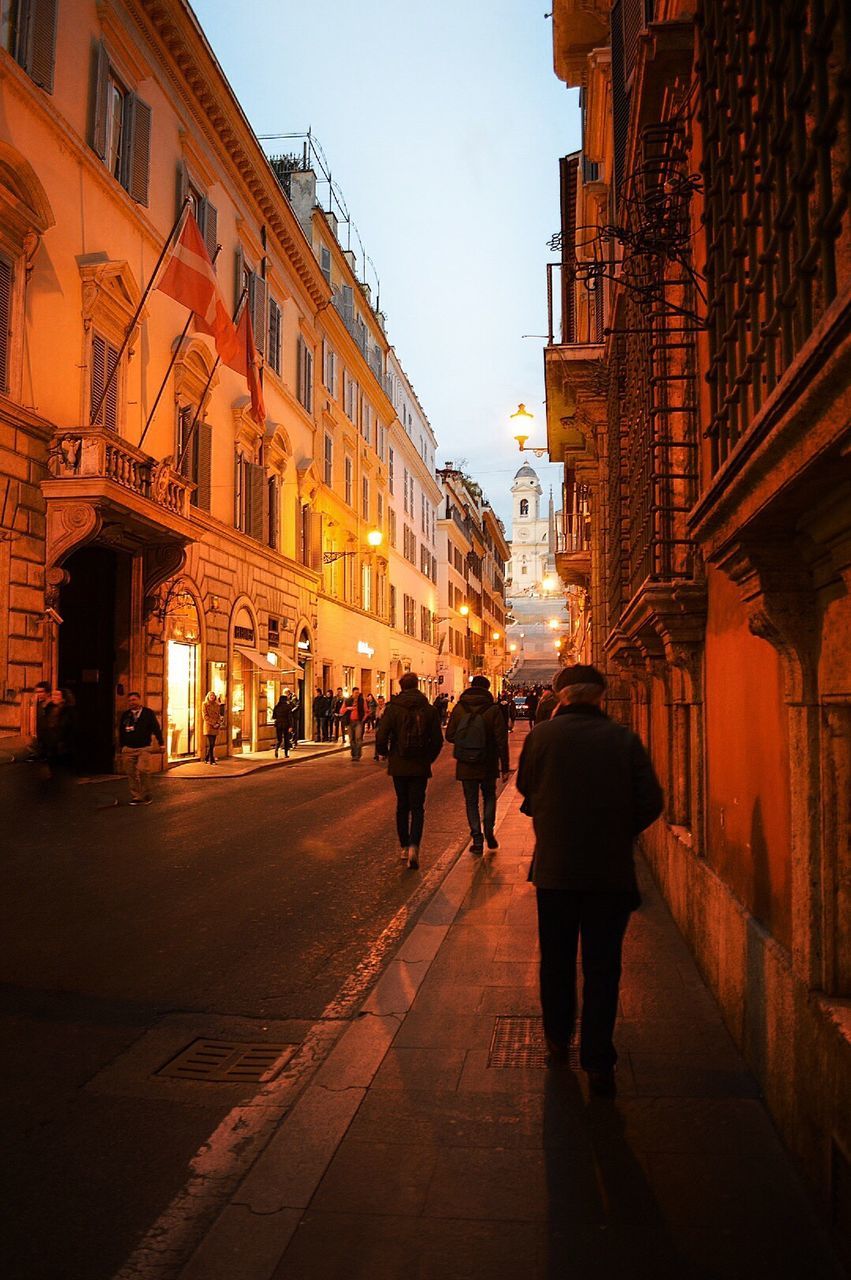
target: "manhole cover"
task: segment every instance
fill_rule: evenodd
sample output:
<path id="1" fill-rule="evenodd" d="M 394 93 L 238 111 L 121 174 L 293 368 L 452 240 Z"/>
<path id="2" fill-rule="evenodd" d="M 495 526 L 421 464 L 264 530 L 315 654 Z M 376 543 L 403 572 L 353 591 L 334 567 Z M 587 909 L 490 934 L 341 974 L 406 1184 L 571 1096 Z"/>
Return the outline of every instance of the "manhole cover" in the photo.
<path id="1" fill-rule="evenodd" d="M 276 1065 L 279 1069 L 284 1064 L 279 1061 L 283 1055 L 291 1056 L 296 1046 L 287 1044 L 255 1043 L 197 1039 L 154 1074 L 172 1078 L 222 1083 L 262 1082 L 270 1078 Z"/>
<path id="2" fill-rule="evenodd" d="M 543 1031 L 542 1018 L 533 1016 L 498 1016 L 495 1020 L 494 1030 L 488 1056 L 488 1067 L 501 1068 L 544 1068 L 548 1066 L 549 1058 Z M 578 1046 L 574 1041 L 570 1047 L 569 1065 L 575 1069 L 579 1069 Z"/>

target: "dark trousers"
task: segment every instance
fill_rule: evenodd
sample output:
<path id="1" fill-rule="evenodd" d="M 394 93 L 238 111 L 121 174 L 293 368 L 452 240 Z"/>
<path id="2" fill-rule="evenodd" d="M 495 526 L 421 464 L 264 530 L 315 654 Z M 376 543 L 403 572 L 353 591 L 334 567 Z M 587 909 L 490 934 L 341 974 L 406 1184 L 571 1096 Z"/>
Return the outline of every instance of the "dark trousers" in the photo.
<path id="1" fill-rule="evenodd" d="M 280 750 L 282 746 L 287 757 L 289 753 L 291 731 L 280 724 L 276 722 L 275 726 L 276 736 L 276 750 Z"/>
<path id="2" fill-rule="evenodd" d="M 204 762 L 214 764 L 216 759 L 215 754 L 215 750 L 217 734 L 205 734 L 206 745 L 205 749 Z"/>
<path id="3" fill-rule="evenodd" d="M 496 815 L 496 777 L 482 780 L 462 780 L 462 784 L 468 821 L 472 836 L 482 839 L 482 824 L 486 835 L 493 835 Z M 482 796 L 482 813 L 480 817 L 479 809 L 479 792 Z"/>
<path id="4" fill-rule="evenodd" d="M 406 848 L 413 845 L 419 846 L 422 838 L 424 822 L 424 808 L 428 778 L 424 776 L 394 777 L 393 781 L 397 799 L 396 818 L 398 836 L 401 848 Z"/>
<path id="5" fill-rule="evenodd" d="M 618 1059 L 612 1040 L 617 1011 L 623 939 L 634 904 L 634 895 L 620 892 L 576 892 L 568 890 L 537 888 L 537 901 L 540 956 L 540 994 L 545 1035 L 554 1043 L 566 1047 L 571 1043 L 576 1016 L 576 988 L 577 944 L 581 941 L 583 980 L 580 1050 L 580 1065 L 587 1071 L 610 1071 Z"/>

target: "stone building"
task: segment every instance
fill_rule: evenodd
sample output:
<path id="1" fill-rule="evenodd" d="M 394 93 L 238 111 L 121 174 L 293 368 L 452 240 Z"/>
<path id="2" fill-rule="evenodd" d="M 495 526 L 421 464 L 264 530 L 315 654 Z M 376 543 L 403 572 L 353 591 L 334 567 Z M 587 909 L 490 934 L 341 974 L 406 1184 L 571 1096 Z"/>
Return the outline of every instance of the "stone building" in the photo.
<path id="1" fill-rule="evenodd" d="M 556 522 L 553 498 L 550 491 L 547 514 L 543 516 L 541 509 L 542 490 L 538 476 L 528 463 L 524 463 L 516 473 L 511 487 L 512 501 L 511 540 L 509 544 L 510 560 L 506 571 L 512 596 L 541 593 L 544 581 L 555 573 Z"/>
<path id="2" fill-rule="evenodd" d="M 582 92 L 583 151 L 561 160 L 560 259 L 550 267 L 551 337 L 545 352 L 548 444 L 587 523 L 587 544 L 559 558 L 560 573 L 584 572 L 590 593 L 593 659 L 610 673 L 609 708 L 633 723 L 648 743 L 667 795 L 666 815 L 643 840 L 649 861 L 790 1146 L 850 1249 L 851 1164 L 851 892 L 848 805 L 851 788 L 851 432 L 851 241 L 848 207 L 851 28 L 847 6 L 754 3 L 555 0 L 555 73 Z"/>
<path id="3" fill-rule="evenodd" d="M 396 422 L 383 320 L 339 239 L 333 212 L 319 208 L 310 163 L 265 156 L 187 4 L 140 0 L 102 4 L 65 0 L 59 5 L 15 4 L 2 28 L 3 130 L 0 145 L 0 604 L 10 623 L 0 631 L 0 732 L 10 738 L 29 729 L 31 690 L 40 677 L 67 685 L 78 704 L 82 768 L 105 772 L 113 767 L 115 725 L 130 689 L 138 689 L 164 722 L 167 761 L 197 755 L 201 698 L 213 689 L 227 713 L 219 753 L 254 751 L 272 741 L 271 707 L 284 687 L 301 695 L 304 735 L 311 733 L 311 693 L 316 683 L 383 687 L 393 653 L 387 547 L 391 432 Z M 216 361 L 212 340 L 187 325 L 189 312 L 162 292 L 145 293 L 159 256 L 187 201 L 206 241 L 227 307 L 247 300 L 261 367 L 266 421 L 253 420 L 245 378 Z"/>

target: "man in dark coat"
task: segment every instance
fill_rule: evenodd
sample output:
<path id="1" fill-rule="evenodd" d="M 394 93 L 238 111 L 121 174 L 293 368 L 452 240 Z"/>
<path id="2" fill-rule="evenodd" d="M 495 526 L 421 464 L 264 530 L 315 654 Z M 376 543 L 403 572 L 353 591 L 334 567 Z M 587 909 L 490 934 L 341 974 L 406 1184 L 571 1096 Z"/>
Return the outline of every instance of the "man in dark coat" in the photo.
<path id="1" fill-rule="evenodd" d="M 485 840 L 489 849 L 499 848 L 494 832 L 496 812 L 496 780 L 499 773 L 506 777 L 509 769 L 508 737 L 506 720 L 490 692 L 490 682 L 486 676 L 475 676 L 453 709 L 446 731 L 446 740 L 455 743 L 456 779 L 462 782 L 472 842 L 470 848 L 473 855 L 482 855 Z M 463 750 L 463 743 L 477 733 L 474 717 L 480 717 L 483 731 L 483 749 L 479 759 L 469 759 L 472 752 Z M 479 807 L 479 793 L 482 797 L 482 814 Z"/>
<path id="2" fill-rule="evenodd" d="M 402 855 L 411 869 L 419 867 L 419 849 L 423 833 L 425 797 L 432 764 L 440 753 L 443 743 L 439 712 L 418 689 L 418 676 L 409 671 L 400 678 L 400 693 L 391 698 L 378 722 L 376 733 L 376 753 L 388 759 L 388 772 L 393 779 L 397 800 L 396 821 Z"/>
<path id="3" fill-rule="evenodd" d="M 327 701 L 326 696 L 321 687 L 317 687 L 313 700 L 312 709 L 314 724 L 314 741 L 324 741 L 325 720 L 327 707 Z"/>
<path id="4" fill-rule="evenodd" d="M 147 782 L 151 769 L 150 753 L 153 740 L 162 748 L 163 736 L 156 714 L 143 704 L 140 694 L 132 690 L 128 695 L 128 706 L 119 720 L 119 744 L 125 772 L 128 778 L 131 798 L 129 803 L 134 806 L 150 804 L 152 799 Z"/>
<path id="5" fill-rule="evenodd" d="M 535 851 L 530 878 L 536 886 L 540 953 L 540 992 L 545 1034 L 552 1058 L 566 1061 L 576 1017 L 576 951 L 581 938 L 583 974 L 580 1061 L 594 1093 L 614 1097 L 616 1052 L 612 1040 L 618 1002 L 622 943 L 631 913 L 640 903 L 633 856 L 633 840 L 663 812 L 663 794 L 644 746 L 631 730 L 609 719 L 600 708 L 606 678 L 592 666 L 580 664 L 566 669 L 558 709 L 551 719 L 535 727 L 524 744 L 516 783 L 535 824 Z"/>

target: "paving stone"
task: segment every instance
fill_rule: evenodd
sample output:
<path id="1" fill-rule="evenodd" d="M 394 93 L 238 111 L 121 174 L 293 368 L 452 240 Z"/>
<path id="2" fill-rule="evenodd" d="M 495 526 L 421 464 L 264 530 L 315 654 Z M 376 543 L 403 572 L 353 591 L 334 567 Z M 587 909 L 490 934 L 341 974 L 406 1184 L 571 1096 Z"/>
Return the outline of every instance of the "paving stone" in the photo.
<path id="1" fill-rule="evenodd" d="M 310 1204 L 314 1210 L 369 1214 L 418 1214 L 422 1212 L 438 1153 L 434 1148 L 410 1144 L 365 1142 L 347 1138 L 342 1143 Z"/>
<path id="2" fill-rule="evenodd" d="M 521 986 L 519 987 L 487 987 L 478 991 L 478 1003 L 477 1012 L 490 1015 L 540 1016 L 540 1004 L 537 987 Z"/>
<path id="3" fill-rule="evenodd" d="M 302 1210 L 285 1210 L 275 1213 L 258 1214 L 241 1205 L 228 1205 L 189 1262 L 180 1273 L 180 1280 L 257 1280 L 271 1276 L 292 1237 L 302 1216 Z"/>
<path id="4" fill-rule="evenodd" d="M 449 1047 L 472 1048 L 489 1046 L 492 1038 L 494 1022 L 493 1017 L 485 1014 L 476 1014 L 452 1008 L 424 1008 L 421 1012 L 415 1006 L 407 1016 L 394 1041 L 395 1047 L 418 1046 L 422 1047 L 442 1045 Z"/>
<path id="5" fill-rule="evenodd" d="M 398 1047 L 394 1044 L 388 1051 L 373 1082 L 372 1089 L 382 1091 L 396 1091 L 406 1093 L 416 1089 L 456 1089 L 461 1076 L 466 1056 L 466 1050 L 441 1047 Z"/>

